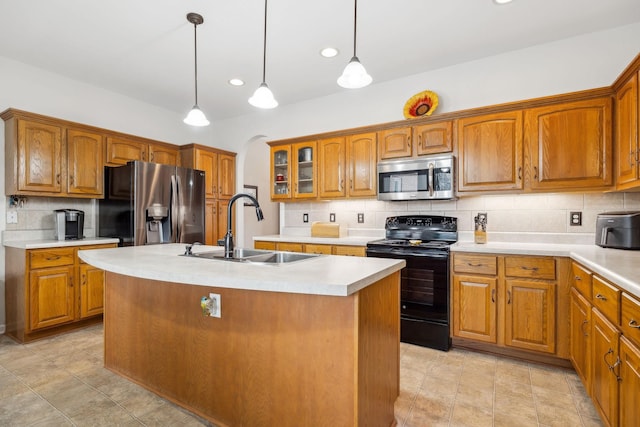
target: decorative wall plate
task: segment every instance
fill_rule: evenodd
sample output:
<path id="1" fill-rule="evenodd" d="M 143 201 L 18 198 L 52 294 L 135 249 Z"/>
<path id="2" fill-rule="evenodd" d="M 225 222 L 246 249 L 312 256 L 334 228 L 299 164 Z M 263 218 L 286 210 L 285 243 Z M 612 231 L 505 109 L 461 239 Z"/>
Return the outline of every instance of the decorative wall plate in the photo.
<path id="1" fill-rule="evenodd" d="M 409 119 L 432 115 L 438 105 L 438 97 L 436 93 L 428 90 L 426 90 L 415 95 L 408 99 L 408 100 L 405 104 L 403 111 L 405 118 Z"/>

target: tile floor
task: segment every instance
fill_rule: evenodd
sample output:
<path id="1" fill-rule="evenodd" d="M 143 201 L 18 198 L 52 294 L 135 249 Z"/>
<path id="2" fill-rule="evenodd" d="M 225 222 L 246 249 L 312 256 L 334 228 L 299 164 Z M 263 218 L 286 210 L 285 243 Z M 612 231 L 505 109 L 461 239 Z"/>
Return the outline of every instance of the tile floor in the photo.
<path id="1" fill-rule="evenodd" d="M 597 414 L 574 371 L 547 367 L 455 349 L 446 353 L 402 343 L 401 348 L 401 394 L 396 404 L 397 427 L 468 426 L 601 426 Z M 93 327 L 25 345 L 20 345 L 0 334 L 0 426 L 200 426 L 208 423 L 103 368 L 102 326 Z"/>

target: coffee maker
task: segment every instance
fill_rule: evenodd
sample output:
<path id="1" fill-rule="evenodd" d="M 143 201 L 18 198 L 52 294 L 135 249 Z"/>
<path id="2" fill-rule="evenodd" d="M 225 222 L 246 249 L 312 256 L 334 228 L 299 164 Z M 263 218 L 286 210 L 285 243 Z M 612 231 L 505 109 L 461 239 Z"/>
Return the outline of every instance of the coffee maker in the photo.
<path id="1" fill-rule="evenodd" d="M 84 233 L 84 211 L 73 209 L 59 209 L 54 211 L 55 213 L 55 238 L 58 240 L 76 240 L 84 238 L 83 231 Z"/>

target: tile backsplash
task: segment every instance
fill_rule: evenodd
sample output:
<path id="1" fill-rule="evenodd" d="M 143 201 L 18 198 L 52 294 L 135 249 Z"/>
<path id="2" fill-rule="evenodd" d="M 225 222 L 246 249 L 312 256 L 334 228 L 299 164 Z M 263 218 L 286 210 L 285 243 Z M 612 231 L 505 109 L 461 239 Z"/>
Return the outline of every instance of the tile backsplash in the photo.
<path id="1" fill-rule="evenodd" d="M 384 220 L 389 216 L 416 214 L 446 215 L 458 218 L 459 240 L 473 240 L 473 217 L 479 212 L 488 212 L 487 232 L 491 241 L 521 241 L 588 244 L 594 242 L 596 215 L 606 211 L 640 210 L 640 193 L 547 193 L 542 194 L 492 195 L 464 197 L 450 201 L 415 201 L 391 202 L 372 200 L 355 200 L 303 203 L 283 203 L 281 209 L 281 234 L 309 235 L 312 221 L 329 221 L 330 213 L 335 213 L 336 222 L 347 226 L 350 235 L 384 236 Z M 582 212 L 582 226 L 570 226 L 570 213 L 574 211 Z M 364 223 L 358 223 L 358 213 L 364 213 Z M 303 214 L 308 214 L 309 222 L 303 223 Z"/>
<path id="2" fill-rule="evenodd" d="M 43 197 L 26 197 L 24 203 L 19 207 L 10 207 L 7 200 L 7 212 L 14 211 L 17 213 L 18 223 L 6 223 L 3 235 L 4 241 L 15 240 L 26 240 L 53 239 L 55 222 L 54 215 L 54 210 L 59 209 L 78 209 L 85 212 L 84 233 L 85 237 L 94 237 L 96 232 L 95 229 L 95 214 L 97 201 L 92 199 L 53 198 Z"/>

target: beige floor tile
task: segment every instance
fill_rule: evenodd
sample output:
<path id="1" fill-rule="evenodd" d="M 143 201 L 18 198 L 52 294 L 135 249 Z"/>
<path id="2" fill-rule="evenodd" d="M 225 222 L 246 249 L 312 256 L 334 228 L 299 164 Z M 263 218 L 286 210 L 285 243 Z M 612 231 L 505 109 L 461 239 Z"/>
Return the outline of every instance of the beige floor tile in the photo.
<path id="1" fill-rule="evenodd" d="M 514 382 L 512 383 L 500 382 L 496 379 L 495 387 L 495 391 L 496 395 L 504 394 L 517 396 L 530 399 L 533 402 L 533 393 L 532 388 L 530 384 L 526 384 Z"/>
<path id="2" fill-rule="evenodd" d="M 20 393 L 4 398 L 0 401 L 0 425 L 5 426 L 27 426 L 47 419 L 58 412 L 46 401 L 36 394 L 30 391 Z"/>
<path id="3" fill-rule="evenodd" d="M 471 406 L 463 402 L 456 400 L 453 408 L 450 425 L 452 427 L 493 427 L 493 411 L 488 408 L 480 406 Z"/>
<path id="4" fill-rule="evenodd" d="M 489 386 L 479 386 L 474 383 L 466 384 L 462 381 L 459 385 L 455 399 L 455 403 L 478 408 L 486 408 L 486 410 L 492 412 L 494 403 L 494 396 L 493 383 Z"/>
<path id="5" fill-rule="evenodd" d="M 420 388 L 425 378 L 425 373 L 415 370 L 408 366 L 401 365 L 400 374 L 400 388 L 405 391 L 413 393 L 417 392 Z"/>
<path id="6" fill-rule="evenodd" d="M 187 414 L 169 402 L 165 402 L 163 405 L 137 418 L 146 426 L 167 426 L 174 425 L 183 427 L 190 426 L 208 425 L 206 423 L 194 417 Z"/>
<path id="7" fill-rule="evenodd" d="M 592 418 L 581 416 L 583 424 L 584 427 L 603 427 L 604 425 L 600 418 Z"/>
<path id="8" fill-rule="evenodd" d="M 544 405 L 565 408 L 569 410 L 577 411 L 574 401 L 573 396 L 570 392 L 550 390 L 551 389 L 533 386 L 532 389 L 533 394 L 536 405 Z"/>
<path id="9" fill-rule="evenodd" d="M 547 426 L 556 427 L 579 426 L 583 425 L 581 419 L 577 411 L 569 406 L 553 405 L 548 405 L 550 404 L 536 402 L 536 406 L 539 423 Z"/>
<path id="10" fill-rule="evenodd" d="M 405 421 L 408 417 L 415 398 L 415 394 L 409 394 L 401 390 L 400 394 L 395 403 L 394 408 L 394 413 L 399 426 L 401 427 Z"/>
<path id="11" fill-rule="evenodd" d="M 582 417 L 593 418 L 598 418 L 599 415 L 592 401 L 587 395 L 579 396 L 574 395 L 573 398 L 578 412 Z"/>
<path id="12" fill-rule="evenodd" d="M 496 415 L 500 414 L 502 419 L 506 419 L 512 416 L 516 416 L 519 418 L 525 419 L 529 422 L 533 423 L 537 423 L 537 415 L 536 406 L 531 396 L 526 396 L 504 392 L 497 392 L 494 401 L 494 412 Z"/>
<path id="13" fill-rule="evenodd" d="M 510 413 L 504 413 L 496 412 L 494 415 L 494 427 L 538 427 L 537 416 L 532 417 L 526 416 L 522 416 L 518 411 Z"/>

